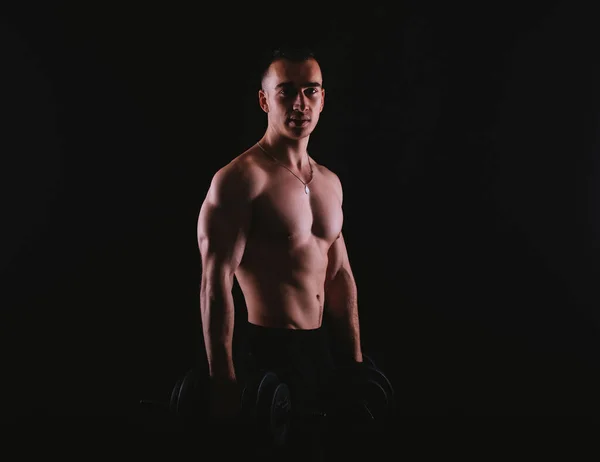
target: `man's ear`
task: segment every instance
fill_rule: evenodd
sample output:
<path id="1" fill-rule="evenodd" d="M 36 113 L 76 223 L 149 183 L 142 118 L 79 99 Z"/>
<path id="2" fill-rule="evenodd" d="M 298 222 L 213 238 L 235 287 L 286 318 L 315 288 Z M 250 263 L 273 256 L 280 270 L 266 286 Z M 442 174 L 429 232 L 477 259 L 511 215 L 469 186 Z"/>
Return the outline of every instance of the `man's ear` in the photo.
<path id="1" fill-rule="evenodd" d="M 267 113 L 269 110 L 268 105 L 267 96 L 264 90 L 260 89 L 258 93 L 259 103 L 260 106 L 263 111 Z"/>

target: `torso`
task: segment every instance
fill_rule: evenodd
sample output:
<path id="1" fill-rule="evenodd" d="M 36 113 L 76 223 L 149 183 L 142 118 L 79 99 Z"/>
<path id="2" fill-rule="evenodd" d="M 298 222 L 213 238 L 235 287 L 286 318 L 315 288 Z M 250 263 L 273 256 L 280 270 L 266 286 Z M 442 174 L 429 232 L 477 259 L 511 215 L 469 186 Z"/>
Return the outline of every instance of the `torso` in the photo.
<path id="1" fill-rule="evenodd" d="M 321 326 L 324 300 L 324 284 L 328 261 L 328 250 L 341 233 L 343 220 L 341 189 L 337 177 L 325 167 L 317 165 L 311 158 L 314 173 L 309 195 L 305 193 L 303 184 L 287 170 L 266 157 L 258 151 L 252 149 L 243 155 L 245 164 L 256 176 L 259 187 L 252 201 L 252 219 L 242 260 L 235 274 L 246 301 L 249 322 L 259 325 L 297 329 L 313 329 Z"/>

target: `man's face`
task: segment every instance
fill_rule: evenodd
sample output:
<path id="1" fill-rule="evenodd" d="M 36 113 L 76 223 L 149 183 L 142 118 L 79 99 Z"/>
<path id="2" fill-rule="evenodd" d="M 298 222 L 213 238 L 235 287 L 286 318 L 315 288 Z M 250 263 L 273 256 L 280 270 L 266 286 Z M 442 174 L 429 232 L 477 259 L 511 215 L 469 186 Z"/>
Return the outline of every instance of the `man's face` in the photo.
<path id="1" fill-rule="evenodd" d="M 316 127 L 324 102 L 324 90 L 322 86 L 322 76 L 320 68 L 316 60 L 312 59 L 296 63 L 285 59 L 281 59 L 271 64 L 268 72 L 263 81 L 263 88 L 259 92 L 259 102 L 262 108 L 268 115 L 269 126 L 274 127 L 276 131 L 289 138 L 298 139 L 308 136 Z"/>

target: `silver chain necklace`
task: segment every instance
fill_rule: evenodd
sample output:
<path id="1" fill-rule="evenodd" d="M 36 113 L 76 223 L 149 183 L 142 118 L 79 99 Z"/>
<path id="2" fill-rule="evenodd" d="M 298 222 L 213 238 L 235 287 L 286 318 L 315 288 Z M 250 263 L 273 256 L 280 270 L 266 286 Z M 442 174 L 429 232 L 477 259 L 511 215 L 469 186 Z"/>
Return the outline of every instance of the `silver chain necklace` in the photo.
<path id="1" fill-rule="evenodd" d="M 263 148 L 260 143 L 256 142 L 257 146 L 267 155 L 271 158 L 277 163 L 281 166 L 285 168 L 300 181 L 304 184 L 305 188 L 304 189 L 306 194 L 308 195 L 310 191 L 308 185 L 313 179 L 313 170 L 311 162 L 310 164 L 310 159 L 308 159 L 310 170 L 310 178 L 308 182 L 305 182 L 297 175 L 294 172 Z"/>

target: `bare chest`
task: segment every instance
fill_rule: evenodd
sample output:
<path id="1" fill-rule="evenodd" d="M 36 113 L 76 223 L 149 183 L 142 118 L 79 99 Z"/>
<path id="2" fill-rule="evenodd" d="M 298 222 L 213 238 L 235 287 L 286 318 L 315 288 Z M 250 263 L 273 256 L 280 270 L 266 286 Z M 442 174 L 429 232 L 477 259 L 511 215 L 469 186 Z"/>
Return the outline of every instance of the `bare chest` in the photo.
<path id="1" fill-rule="evenodd" d="M 261 196 L 256 199 L 253 209 L 253 214 L 251 235 L 259 239 L 263 237 L 272 240 L 284 240 L 290 242 L 300 242 L 310 237 L 316 237 L 330 243 L 337 238 L 342 229 L 343 215 L 340 199 L 333 186 L 325 182 L 313 181 L 309 186 L 309 193 L 305 193 L 305 186 L 296 179 L 292 178 L 277 179 L 270 183 Z"/>

